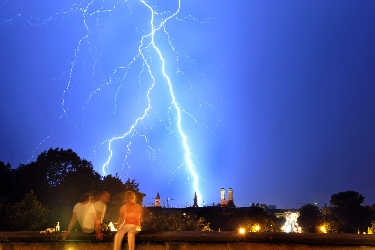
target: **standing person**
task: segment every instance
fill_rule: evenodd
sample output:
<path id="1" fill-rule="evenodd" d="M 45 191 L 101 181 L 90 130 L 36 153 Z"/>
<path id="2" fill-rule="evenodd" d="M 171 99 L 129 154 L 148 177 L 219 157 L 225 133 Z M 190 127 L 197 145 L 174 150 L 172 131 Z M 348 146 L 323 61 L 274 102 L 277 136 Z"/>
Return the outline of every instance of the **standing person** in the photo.
<path id="1" fill-rule="evenodd" d="M 91 202 L 91 196 L 88 192 L 81 195 L 81 202 L 77 203 L 74 207 L 72 216 L 67 232 L 62 233 L 62 239 L 65 240 L 70 233 L 77 220 L 78 220 L 79 224 L 81 228 L 84 233 L 93 233 L 95 230 L 96 238 L 103 240 L 103 235 L 100 229 L 100 225 L 95 213 L 93 205 Z"/>
<path id="2" fill-rule="evenodd" d="M 103 221 L 106 211 L 106 205 L 110 200 L 110 196 L 109 192 L 105 191 L 103 191 L 99 193 L 99 199 L 95 202 L 93 204 L 95 210 L 96 216 L 99 221 L 99 223 L 103 223 Z"/>
<path id="3" fill-rule="evenodd" d="M 131 191 L 127 191 L 125 194 L 125 198 L 126 204 L 120 208 L 120 215 L 118 225 L 118 229 L 116 234 L 114 238 L 114 250 L 120 250 L 122 241 L 125 234 L 128 233 L 128 244 L 129 250 L 135 250 L 135 236 L 138 232 L 136 227 L 140 227 L 141 220 L 142 216 L 142 209 L 140 205 L 135 202 L 135 194 Z"/>

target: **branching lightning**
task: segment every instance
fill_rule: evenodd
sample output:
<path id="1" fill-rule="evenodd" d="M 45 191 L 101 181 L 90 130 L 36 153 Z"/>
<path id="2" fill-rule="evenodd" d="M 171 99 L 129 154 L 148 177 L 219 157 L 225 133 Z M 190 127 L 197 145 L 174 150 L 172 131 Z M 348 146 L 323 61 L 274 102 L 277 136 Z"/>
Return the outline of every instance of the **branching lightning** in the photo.
<path id="1" fill-rule="evenodd" d="M 143 116 L 139 117 L 126 133 L 121 136 L 112 138 L 108 142 L 108 149 L 110 154 L 107 161 L 103 166 L 103 173 L 106 174 L 106 167 L 109 165 L 113 152 L 111 149 L 112 142 L 124 138 L 134 131 L 139 121 L 144 119 L 147 115 L 147 113 L 151 108 L 150 92 L 151 92 L 155 84 L 155 78 L 151 69 L 151 67 L 146 57 L 143 53 L 144 40 L 149 37 L 152 39 L 150 43 L 152 47 L 157 53 L 161 62 L 161 66 L 160 69 L 164 78 L 166 79 L 168 84 L 171 102 L 177 113 L 177 121 L 178 131 L 180 135 L 183 147 L 185 152 L 184 156 L 185 162 L 194 180 L 193 187 L 199 197 L 201 197 L 198 185 L 199 177 L 196 171 L 195 165 L 191 159 L 191 151 L 187 141 L 187 137 L 183 129 L 182 125 L 181 110 L 177 102 L 174 94 L 173 87 L 172 83 L 169 77 L 165 71 L 165 61 L 163 57 L 162 53 L 155 43 L 155 33 L 161 29 L 165 24 L 168 20 L 176 16 L 180 10 L 180 0 L 178 2 L 178 9 L 171 15 L 160 22 L 160 24 L 155 27 L 155 12 L 153 8 L 143 0 L 140 1 L 149 9 L 151 14 L 150 27 L 151 30 L 149 34 L 143 36 L 140 43 L 138 50 L 145 64 L 152 79 L 152 84 L 147 93 L 148 107 L 144 111 Z"/>
<path id="2" fill-rule="evenodd" d="M 198 173 L 197 167 L 200 163 L 192 150 L 188 128 L 192 129 L 191 123 L 211 131 L 208 125 L 186 110 L 176 94 L 176 78 L 180 77 L 192 85 L 189 75 L 177 65 L 172 65 L 166 46 L 176 57 L 177 62 L 183 57 L 188 58 L 194 71 L 199 75 L 204 77 L 193 60 L 176 48 L 171 32 L 167 28 L 167 24 L 174 21 L 184 23 L 189 20 L 199 24 L 199 20 L 190 15 L 186 16 L 181 15 L 181 0 L 161 4 L 164 8 L 168 5 L 176 5 L 161 12 L 152 0 L 130 0 L 114 1 L 84 0 L 59 11 L 54 11 L 45 18 L 29 17 L 20 13 L 0 21 L 0 26 L 8 26 L 23 22 L 22 30 L 27 26 L 34 27 L 43 27 L 57 21 L 61 26 L 66 25 L 78 16 L 81 23 L 79 37 L 74 37 L 75 47 L 71 55 L 68 66 L 61 75 L 48 80 L 60 88 L 60 97 L 55 105 L 49 108 L 54 114 L 55 120 L 47 124 L 45 129 L 48 134 L 38 143 L 37 149 L 33 151 L 32 155 L 45 145 L 57 135 L 56 129 L 60 121 L 64 121 L 76 141 L 75 144 L 84 143 L 80 141 L 85 139 L 86 127 L 96 110 L 92 104 L 106 98 L 110 99 L 113 112 L 112 121 L 106 117 L 101 117 L 110 128 L 102 128 L 95 130 L 106 133 L 99 138 L 99 143 L 95 140 L 94 158 L 100 164 L 103 175 L 110 173 L 116 166 L 113 159 L 118 153 L 117 143 L 122 141 L 121 154 L 123 164 L 122 171 L 126 166 L 129 173 L 131 164 L 129 158 L 133 151 L 135 137 L 140 138 L 146 146 L 146 154 L 151 161 L 155 161 L 157 152 L 162 150 L 151 145 L 150 141 L 161 140 L 169 141 L 178 138 L 177 147 L 178 155 L 167 150 L 162 152 L 178 159 L 171 168 L 176 170 L 169 174 L 175 175 L 182 168 L 186 169 L 187 178 L 192 184 L 192 194 L 196 193 L 200 200 L 204 200 L 198 184 L 203 179 Z M 121 58 L 121 51 L 117 53 L 112 66 L 103 64 L 112 62 L 101 58 L 106 56 L 103 51 L 108 47 L 104 40 L 109 38 L 115 33 L 114 24 L 111 17 L 124 15 L 124 19 L 128 18 L 136 24 L 135 29 L 140 38 L 135 46 L 136 51 L 130 60 Z M 134 84 L 138 80 L 138 104 L 131 103 L 131 108 L 125 107 L 123 94 L 125 90 L 134 91 Z M 198 98 L 197 107 L 199 115 L 203 106 L 213 109 L 212 105 L 207 102 L 190 85 L 189 89 Z M 159 135 L 157 130 L 151 132 L 157 134 L 157 138 L 149 138 L 148 132 L 161 124 L 168 134 Z M 135 9 L 143 14 L 142 23 L 138 23 L 138 13 L 133 13 Z M 162 103 L 162 111 L 155 107 L 155 103 L 161 100 L 167 104 Z M 162 161 L 158 163 L 163 172 L 166 167 Z M 128 13 L 119 11 L 127 6 Z M 135 114 L 129 114 L 123 110 L 131 110 Z M 101 107 L 110 106 L 101 101 Z M 2 5 L 7 6 L 11 2 L 5 1 Z M 169 72 L 169 68 L 175 69 L 174 74 Z M 164 89 L 163 96 L 160 96 L 160 89 Z M 104 18 L 109 24 L 98 18 Z M 127 24 L 123 20 L 119 25 Z M 120 135 L 112 137 L 114 132 Z M 137 79 L 131 74 L 138 74 Z M 88 137 L 97 136 L 90 133 Z M 124 121 L 131 119 L 130 124 Z M 168 179 L 167 187 L 172 179 Z M 159 172 L 152 166 L 155 173 Z M 190 119 L 190 125 L 185 122 Z M 115 132 L 108 130 L 114 128 Z"/>

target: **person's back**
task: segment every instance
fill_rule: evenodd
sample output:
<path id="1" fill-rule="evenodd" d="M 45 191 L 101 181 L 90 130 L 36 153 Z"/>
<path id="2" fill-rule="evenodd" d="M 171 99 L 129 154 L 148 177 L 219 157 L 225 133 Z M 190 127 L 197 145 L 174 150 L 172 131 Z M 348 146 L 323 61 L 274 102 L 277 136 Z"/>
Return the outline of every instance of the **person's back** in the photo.
<path id="1" fill-rule="evenodd" d="M 78 222 L 83 232 L 87 233 L 91 233 L 94 232 L 95 228 L 95 223 L 92 218 L 92 214 L 96 212 L 95 211 L 93 207 L 93 204 L 89 202 L 85 203 L 79 202 L 74 207 L 73 212 L 75 212 L 77 217 Z"/>
<path id="2" fill-rule="evenodd" d="M 135 225 L 140 226 L 141 214 L 142 209 L 140 205 L 135 203 L 128 203 L 123 206 L 124 215 L 125 219 L 125 224 L 131 224 Z M 122 210 L 121 208 L 120 212 L 121 214 L 121 210 Z"/>
<path id="3" fill-rule="evenodd" d="M 103 235 L 101 231 L 99 226 L 99 222 L 96 217 L 94 208 L 91 202 L 91 196 L 88 192 L 81 195 L 81 201 L 74 206 L 71 220 L 68 227 L 68 230 L 62 234 L 62 238 L 64 241 L 70 233 L 77 219 L 81 228 L 84 233 L 91 233 L 96 231 L 96 237 L 101 240 L 103 239 Z"/>
<path id="4" fill-rule="evenodd" d="M 138 232 L 136 227 L 140 227 L 142 214 L 142 207 L 138 204 L 135 203 L 135 195 L 132 191 L 127 191 L 125 195 L 125 199 L 127 203 L 120 208 L 120 215 L 118 223 L 119 227 L 115 236 L 114 241 L 114 250 L 120 250 L 121 246 L 122 240 L 125 234 L 128 233 L 128 244 L 129 250 L 134 250 L 135 246 L 135 236 Z"/>

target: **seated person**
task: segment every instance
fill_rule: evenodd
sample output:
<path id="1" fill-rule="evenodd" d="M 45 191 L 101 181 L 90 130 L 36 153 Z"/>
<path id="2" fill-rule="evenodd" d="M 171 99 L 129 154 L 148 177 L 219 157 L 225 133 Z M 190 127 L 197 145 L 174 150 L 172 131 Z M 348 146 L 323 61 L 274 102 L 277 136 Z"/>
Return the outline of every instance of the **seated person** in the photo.
<path id="1" fill-rule="evenodd" d="M 106 205 L 110 200 L 110 196 L 109 192 L 105 191 L 103 191 L 99 193 L 99 199 L 95 202 L 93 204 L 96 214 L 96 216 L 100 223 L 103 223 L 103 219 L 104 219 L 106 211 Z"/>
<path id="2" fill-rule="evenodd" d="M 74 207 L 72 216 L 67 232 L 64 232 L 62 235 L 63 240 L 65 240 L 67 235 L 69 235 L 71 231 L 77 220 L 78 220 L 79 224 L 81 228 L 84 233 L 93 233 L 95 230 L 96 238 L 103 240 L 103 235 L 100 228 L 100 224 L 96 216 L 93 204 L 91 202 L 91 196 L 88 192 L 81 195 L 81 202 L 77 203 Z"/>
<path id="3" fill-rule="evenodd" d="M 135 234 L 138 234 L 137 228 L 141 226 L 142 211 L 142 207 L 135 202 L 135 194 L 131 191 L 127 191 L 125 194 L 125 198 L 126 204 L 120 208 L 120 213 L 117 232 L 114 238 L 114 250 L 118 250 L 122 249 L 121 245 L 123 238 L 126 233 L 128 234 L 128 250 L 135 250 Z"/>

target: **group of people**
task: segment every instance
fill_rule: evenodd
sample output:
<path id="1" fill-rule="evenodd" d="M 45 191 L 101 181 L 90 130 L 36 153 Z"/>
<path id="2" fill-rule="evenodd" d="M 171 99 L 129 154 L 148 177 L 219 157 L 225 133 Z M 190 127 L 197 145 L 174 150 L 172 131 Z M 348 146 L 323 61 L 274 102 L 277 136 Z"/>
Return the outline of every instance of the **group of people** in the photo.
<path id="1" fill-rule="evenodd" d="M 101 224 L 105 215 L 106 209 L 106 205 L 110 200 L 110 195 L 106 190 L 99 193 L 99 199 L 92 204 L 92 199 L 91 194 L 87 193 L 82 194 L 81 201 L 74 206 L 72 216 L 67 231 L 62 233 L 62 238 L 64 241 L 70 233 L 77 220 L 82 230 L 85 233 L 91 234 L 95 232 L 96 238 L 103 241 L 103 234 L 101 228 Z M 135 246 L 135 234 L 137 234 L 141 225 L 142 209 L 140 205 L 136 203 L 135 193 L 131 191 L 127 191 L 125 194 L 125 204 L 120 209 L 119 219 L 117 225 L 117 232 L 114 238 L 114 250 L 118 250 L 121 249 L 121 245 L 124 235 L 128 232 L 128 244 L 129 250 L 134 250 Z"/>

